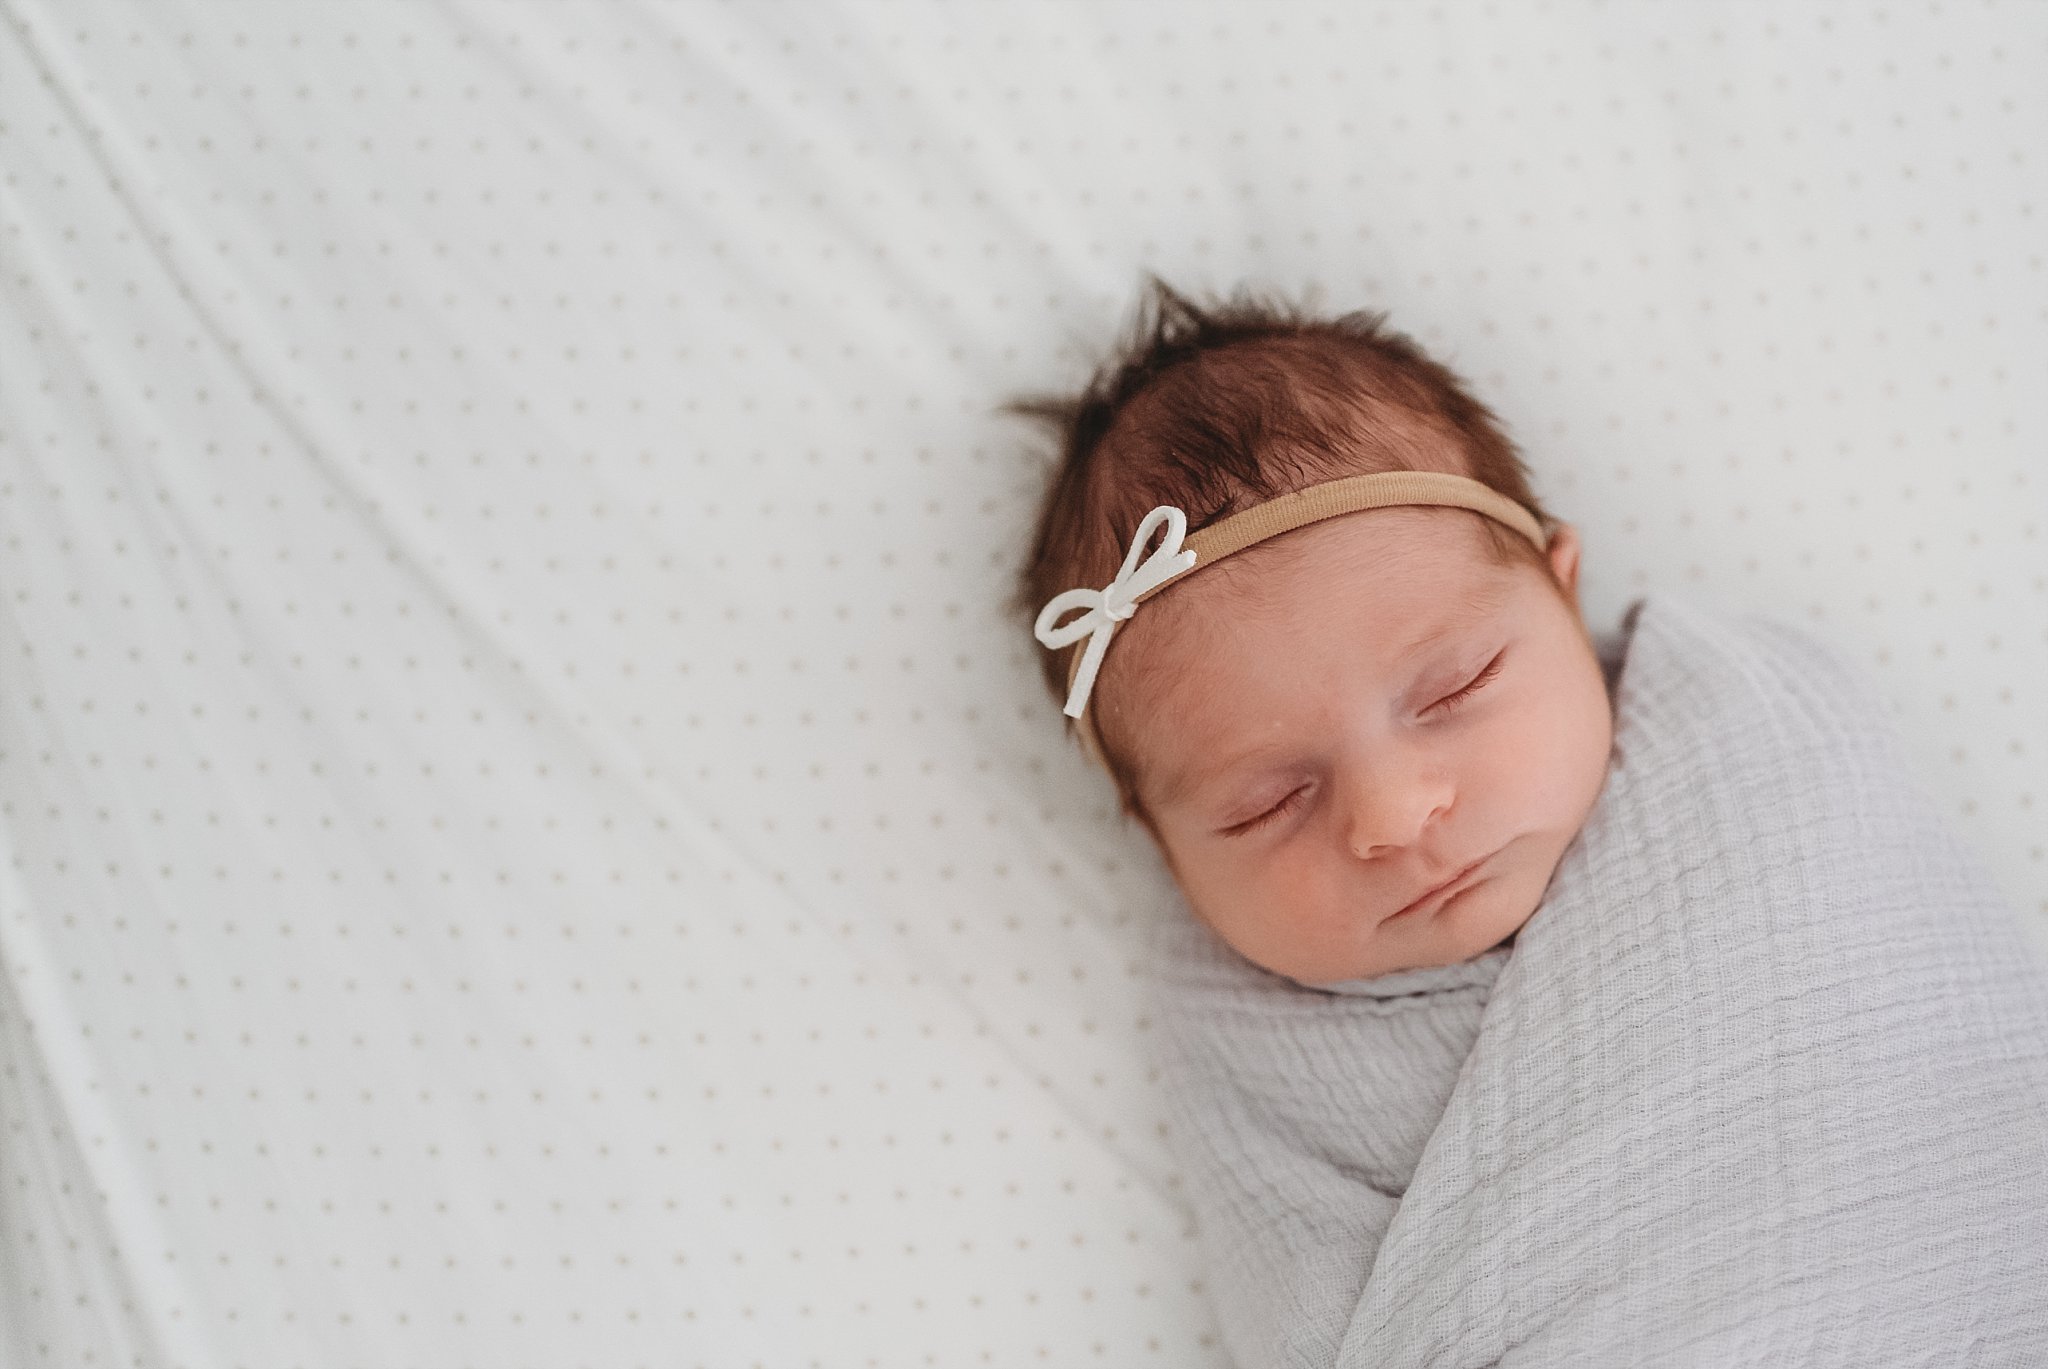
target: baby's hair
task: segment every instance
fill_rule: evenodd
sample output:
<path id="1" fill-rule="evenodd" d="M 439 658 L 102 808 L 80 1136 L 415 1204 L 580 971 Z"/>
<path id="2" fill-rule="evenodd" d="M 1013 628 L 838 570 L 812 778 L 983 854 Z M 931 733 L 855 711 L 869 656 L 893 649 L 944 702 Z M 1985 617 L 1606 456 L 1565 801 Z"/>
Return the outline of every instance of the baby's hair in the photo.
<path id="1" fill-rule="evenodd" d="M 1460 379 L 1406 336 L 1385 327 L 1385 313 L 1358 312 L 1318 319 L 1304 307 L 1241 291 L 1224 301 L 1200 305 L 1152 277 L 1127 340 L 1077 396 L 1030 396 L 1007 405 L 1010 412 L 1043 422 L 1057 436 L 1063 452 L 1045 494 L 1012 606 L 1029 622 L 1051 597 L 1076 586 L 1102 587 L 1117 573 L 1135 527 L 1156 504 L 1181 507 L 1190 533 L 1241 509 L 1322 481 L 1389 470 L 1436 470 L 1469 476 L 1528 508 L 1548 528 L 1553 521 L 1533 496 L 1526 467 L 1493 413 L 1468 393 Z M 1125 811 L 1150 825 L 1136 798 L 1134 772 L 1109 720 L 1095 715 L 1096 730 Z M 1541 559 L 1527 540 L 1474 512 L 1493 560 L 1502 565 Z M 1068 652 L 1040 652 L 1045 682 L 1055 701 L 1066 700 Z"/>

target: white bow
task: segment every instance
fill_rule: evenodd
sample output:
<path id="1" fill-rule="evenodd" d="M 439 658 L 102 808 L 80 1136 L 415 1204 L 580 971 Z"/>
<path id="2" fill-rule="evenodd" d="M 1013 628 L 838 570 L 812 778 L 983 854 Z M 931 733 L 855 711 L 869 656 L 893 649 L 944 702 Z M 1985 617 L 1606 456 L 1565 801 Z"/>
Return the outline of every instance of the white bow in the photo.
<path id="1" fill-rule="evenodd" d="M 1118 575 L 1102 590 L 1079 587 L 1059 594 L 1046 604 L 1035 621 L 1034 634 L 1047 649 L 1061 649 L 1088 635 L 1089 639 L 1064 709 L 1065 715 L 1078 718 L 1083 711 L 1104 654 L 1117 623 L 1132 616 L 1138 596 L 1194 567 L 1197 553 L 1182 547 L 1187 521 L 1182 509 L 1164 505 L 1156 507 L 1140 522 Z M 1139 562 L 1154 532 L 1163 522 L 1168 529 L 1159 546 Z M 1053 626 L 1062 615 L 1075 609 L 1087 611 L 1063 625 Z"/>

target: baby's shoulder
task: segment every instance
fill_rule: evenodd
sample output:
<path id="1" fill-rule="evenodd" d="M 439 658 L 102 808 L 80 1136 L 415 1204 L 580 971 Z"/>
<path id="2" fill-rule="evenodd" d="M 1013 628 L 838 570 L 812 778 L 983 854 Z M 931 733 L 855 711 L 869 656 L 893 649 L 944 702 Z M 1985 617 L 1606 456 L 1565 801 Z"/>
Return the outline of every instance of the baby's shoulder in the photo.
<path id="1" fill-rule="evenodd" d="M 1843 640 L 1822 628 L 1802 626 L 1770 613 L 1720 604 L 1689 595 L 1666 593 L 1635 600 L 1624 615 L 1623 628 L 1607 646 L 1618 674 L 1649 657 L 1660 655 L 1685 668 L 1684 674 L 1738 694 L 1759 692 L 1776 697 L 1788 683 L 1802 682 L 1831 698 L 1870 708 L 1880 714 L 1897 715 L 1896 705 L 1879 686 L 1871 670 L 1854 659 Z"/>
<path id="2" fill-rule="evenodd" d="M 1717 604 L 1689 596 L 1668 594 L 1640 599 L 1630 607 L 1616 698 L 1618 727 L 1630 721 L 1661 731 L 1695 731 L 1700 741 L 1721 743 L 1717 750 L 1735 751 L 1739 742 L 1765 743 L 1770 751 L 1859 753 L 1866 764 L 1898 765 L 1903 714 L 1869 668 L 1856 660 L 1841 640 L 1822 628 L 1802 626 L 1769 613 Z"/>

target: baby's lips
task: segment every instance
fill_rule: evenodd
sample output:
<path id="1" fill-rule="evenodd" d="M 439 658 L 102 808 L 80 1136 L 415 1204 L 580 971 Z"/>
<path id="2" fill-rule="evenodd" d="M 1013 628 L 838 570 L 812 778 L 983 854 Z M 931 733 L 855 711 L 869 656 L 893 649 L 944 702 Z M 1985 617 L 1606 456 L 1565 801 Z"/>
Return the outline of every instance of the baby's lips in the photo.
<path id="1" fill-rule="evenodd" d="M 1432 887 L 1389 916 L 1388 921 L 1418 910 L 1424 905 L 1442 898 L 1456 891 L 1471 879 L 1492 858 L 1490 854 L 1476 860 L 1442 883 Z"/>

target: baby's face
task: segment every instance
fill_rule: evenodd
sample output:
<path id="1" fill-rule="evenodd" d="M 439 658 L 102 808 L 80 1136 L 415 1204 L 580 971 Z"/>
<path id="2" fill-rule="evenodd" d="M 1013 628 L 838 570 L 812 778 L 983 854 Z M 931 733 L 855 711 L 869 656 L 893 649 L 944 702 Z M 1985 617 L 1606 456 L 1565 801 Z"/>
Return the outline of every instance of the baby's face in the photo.
<path id="1" fill-rule="evenodd" d="M 1469 960 L 1516 932 L 1540 903 L 1554 869 L 1593 806 L 1608 770 L 1613 718 L 1603 673 L 1577 606 L 1578 538 L 1560 526 L 1543 569 L 1492 564 L 1475 514 L 1454 509 L 1398 506 L 1317 522 L 1245 553 L 1154 598 L 1123 625 L 1096 702 L 1114 712 L 1163 853 L 1193 911 L 1245 958 L 1307 985 Z M 1445 896 L 1430 890 L 1477 863 Z"/>

